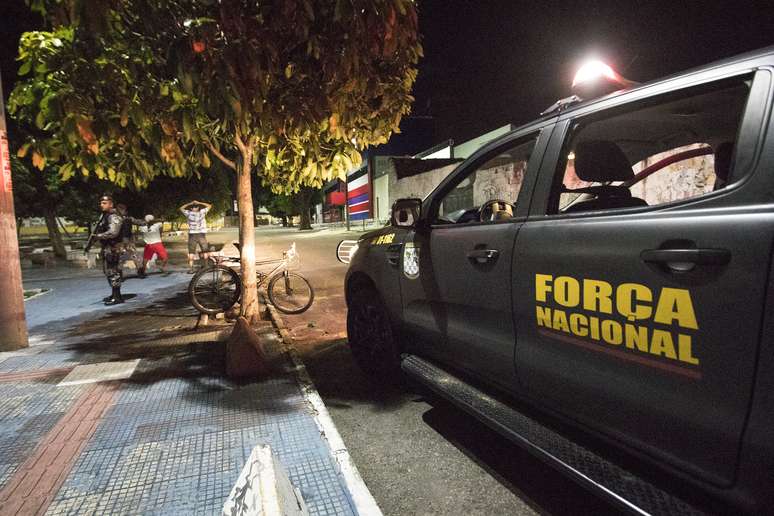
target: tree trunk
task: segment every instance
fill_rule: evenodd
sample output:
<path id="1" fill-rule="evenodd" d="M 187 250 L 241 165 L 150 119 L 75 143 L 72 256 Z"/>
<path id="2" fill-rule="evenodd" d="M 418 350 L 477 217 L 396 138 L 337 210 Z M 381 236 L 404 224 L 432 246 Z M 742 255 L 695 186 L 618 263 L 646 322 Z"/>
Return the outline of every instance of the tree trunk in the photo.
<path id="1" fill-rule="evenodd" d="M 282 215 L 282 226 L 284 227 L 288 227 L 288 218 L 286 215 Z"/>
<path id="2" fill-rule="evenodd" d="M 70 238 L 71 236 L 67 230 L 61 219 L 57 218 L 56 219 L 57 223 L 58 221 L 59 226 L 66 237 Z M 77 233 L 77 228 L 76 231 Z"/>
<path id="3" fill-rule="evenodd" d="M 11 351 L 28 346 L 28 339 L 18 241 L 16 231 L 16 222 L 12 189 L 11 177 L 6 177 L 7 182 L 0 189 L 0 351 Z M 0 152 L 7 156 L 8 150 L 3 98 L 0 94 Z"/>
<path id="4" fill-rule="evenodd" d="M 252 155 L 254 151 L 253 147 L 246 146 L 241 150 L 242 160 L 237 170 L 237 200 L 240 226 L 239 237 L 241 253 L 242 290 L 241 315 L 251 324 L 260 320 L 260 313 L 257 289 L 255 259 L 255 245 L 254 212 L 251 185 L 251 173 Z"/>
<path id="5" fill-rule="evenodd" d="M 55 255 L 60 258 L 66 258 L 67 255 L 59 228 L 56 219 L 56 213 L 52 210 L 47 210 L 44 216 L 49 236 Z"/>
<path id="6" fill-rule="evenodd" d="M 299 191 L 300 214 L 300 221 L 299 230 L 311 230 L 310 206 L 312 193 L 306 189 Z"/>

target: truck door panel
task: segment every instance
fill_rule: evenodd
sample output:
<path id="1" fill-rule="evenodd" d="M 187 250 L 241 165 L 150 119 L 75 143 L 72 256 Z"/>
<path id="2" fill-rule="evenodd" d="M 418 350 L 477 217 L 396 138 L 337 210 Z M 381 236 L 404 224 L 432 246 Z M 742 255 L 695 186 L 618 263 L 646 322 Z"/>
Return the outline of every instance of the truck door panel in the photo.
<path id="1" fill-rule="evenodd" d="M 557 157 L 542 170 L 531 217 L 519 231 L 514 256 L 514 303 L 517 328 L 516 367 L 521 387 L 533 398 L 620 441 L 720 486 L 732 485 L 752 392 L 764 298 L 774 234 L 774 208 L 769 204 L 749 149 L 759 149 L 760 121 L 770 87 L 769 74 L 703 86 L 631 107 L 565 121 L 548 151 Z M 594 175 L 611 168 L 616 155 L 624 155 L 635 173 L 671 153 L 708 146 L 709 154 L 664 170 L 665 179 L 647 178 L 651 183 L 628 185 L 621 175 L 616 183 Z M 734 142 L 735 155 L 729 182 L 716 188 L 697 179 L 716 181 L 715 159 L 724 142 Z M 600 197 L 590 202 L 583 196 L 575 197 L 576 209 L 561 213 L 561 197 L 574 188 L 589 188 Z M 620 183 L 648 205 L 622 205 L 619 198 L 606 209 L 604 195 L 620 195 Z M 681 197 L 679 187 L 688 178 L 695 192 Z M 605 160 L 581 171 L 581 159 L 601 159 Z M 593 190 L 599 184 L 614 185 L 606 190 Z M 685 115 L 690 104 L 693 122 Z"/>
<path id="2" fill-rule="evenodd" d="M 405 240 L 419 255 L 419 277 L 401 276 L 405 322 L 407 326 L 426 340 L 421 351 L 441 361 L 510 387 L 515 384 L 513 361 L 514 338 L 511 284 L 512 252 L 518 230 L 526 217 L 530 189 L 534 182 L 534 171 L 530 178 L 527 170 L 537 170 L 550 130 L 541 134 L 533 129 L 482 152 L 438 189 L 423 205 L 423 216 L 428 217 L 428 227 L 415 233 L 412 240 Z M 483 216 L 476 212 L 483 208 Z"/>

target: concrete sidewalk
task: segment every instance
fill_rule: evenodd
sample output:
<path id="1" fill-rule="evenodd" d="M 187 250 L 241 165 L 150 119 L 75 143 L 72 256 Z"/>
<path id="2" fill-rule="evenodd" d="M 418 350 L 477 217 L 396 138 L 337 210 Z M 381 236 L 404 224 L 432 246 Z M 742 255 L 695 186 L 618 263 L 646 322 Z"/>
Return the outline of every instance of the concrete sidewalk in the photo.
<path id="1" fill-rule="evenodd" d="M 276 372 L 260 381 L 236 383 L 225 378 L 224 340 L 232 326 L 223 323 L 193 333 L 194 316 L 181 282 L 160 287 L 169 297 L 147 303 L 126 304 L 122 310 L 105 310 L 86 316 L 47 322 L 40 331 L 58 323 L 62 329 L 55 341 L 16 352 L 0 353 L 0 514 L 219 514 L 247 459 L 256 444 L 269 444 L 313 515 L 378 513 L 378 509 L 360 479 L 302 367 L 293 361 L 270 322 L 256 329 Z M 40 317 L 30 302 L 27 316 Z"/>
<path id="2" fill-rule="evenodd" d="M 23 274 L 23 284 L 25 289 L 45 288 L 48 292 L 25 302 L 28 328 L 37 335 L 45 333 L 40 326 L 67 320 L 82 320 L 112 311 L 121 311 L 152 302 L 160 297 L 167 297 L 169 292 L 176 292 L 190 281 L 191 276 L 183 272 L 151 273 L 144 279 L 140 279 L 133 273 L 126 274 L 122 287 L 122 292 L 128 304 L 105 307 L 101 299 L 110 294 L 111 290 L 101 270 L 93 270 L 71 267 L 58 267 L 54 269 L 25 270 Z"/>

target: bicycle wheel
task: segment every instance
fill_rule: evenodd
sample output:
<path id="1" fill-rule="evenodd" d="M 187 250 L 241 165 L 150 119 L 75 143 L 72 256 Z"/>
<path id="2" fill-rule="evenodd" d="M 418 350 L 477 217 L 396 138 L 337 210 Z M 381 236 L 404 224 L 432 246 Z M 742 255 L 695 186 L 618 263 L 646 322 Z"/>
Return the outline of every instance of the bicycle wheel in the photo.
<path id="1" fill-rule="evenodd" d="M 280 311 L 287 314 L 298 314 L 303 312 L 311 306 L 314 298 L 314 291 L 310 283 L 305 278 L 298 274 L 286 271 L 271 278 L 267 288 L 268 296 L 272 304 Z"/>
<path id="2" fill-rule="evenodd" d="M 232 269 L 221 265 L 217 265 L 200 270 L 193 276 L 188 289 L 193 306 L 202 313 L 213 315 L 230 309 L 239 299 L 241 295 L 241 284 L 239 275 Z"/>

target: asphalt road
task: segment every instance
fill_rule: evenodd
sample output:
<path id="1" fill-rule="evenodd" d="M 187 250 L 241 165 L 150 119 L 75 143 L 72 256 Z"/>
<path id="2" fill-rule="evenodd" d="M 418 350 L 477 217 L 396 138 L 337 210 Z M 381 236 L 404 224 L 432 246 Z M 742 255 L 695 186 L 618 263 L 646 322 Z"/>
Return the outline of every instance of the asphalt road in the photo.
<path id="1" fill-rule="evenodd" d="M 302 264 L 301 272 L 309 278 L 316 291 L 315 303 L 305 315 L 284 317 L 309 372 L 360 472 L 385 515 L 540 514 L 611 514 L 614 509 L 463 412 L 417 389 L 375 384 L 362 374 L 354 363 L 346 344 L 345 322 L 346 311 L 343 299 L 343 282 L 346 266 L 335 261 L 335 247 L 340 239 L 356 237 L 361 233 L 324 230 L 308 233 L 290 229 L 264 228 L 257 231 L 258 257 L 278 256 L 292 241 L 296 242 Z M 216 241 L 226 234 L 211 235 L 212 240 Z"/>

